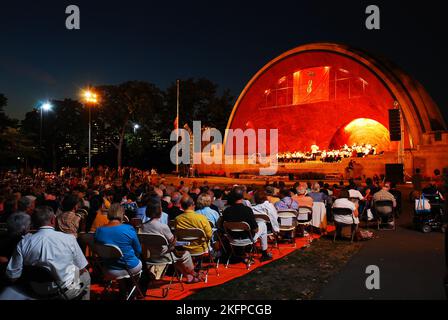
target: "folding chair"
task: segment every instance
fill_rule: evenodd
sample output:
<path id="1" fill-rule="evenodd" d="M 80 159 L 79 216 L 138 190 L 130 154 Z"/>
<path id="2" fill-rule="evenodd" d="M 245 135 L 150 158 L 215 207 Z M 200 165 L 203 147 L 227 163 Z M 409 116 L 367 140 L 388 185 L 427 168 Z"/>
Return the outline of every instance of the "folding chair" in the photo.
<path id="1" fill-rule="evenodd" d="M 313 210 L 311 207 L 303 206 L 299 206 L 297 217 L 297 221 L 298 225 L 302 226 L 304 233 L 306 227 L 311 225 Z M 308 240 L 308 246 L 313 240 L 312 235 L 312 231 L 310 231 L 307 236 Z"/>
<path id="2" fill-rule="evenodd" d="M 108 274 L 105 264 L 106 260 L 108 262 L 120 259 L 123 255 L 121 249 L 117 246 L 110 244 L 101 244 L 96 242 L 94 245 L 94 251 L 99 257 L 105 279 L 107 282 L 102 294 L 104 295 L 111 287 L 114 281 L 117 281 L 125 279 L 131 279 L 133 286 L 129 294 L 127 295 L 126 300 L 129 300 L 135 291 L 141 296 L 145 297 L 144 296 L 139 287 L 138 282 L 135 278 L 139 278 L 142 272 L 142 271 L 132 275 L 128 266 L 126 266 L 127 275 L 115 277 Z"/>
<path id="3" fill-rule="evenodd" d="M 170 280 L 169 284 L 167 288 L 162 289 L 162 298 L 167 297 L 170 289 L 173 282 L 174 278 L 177 278 L 181 286 L 181 291 L 184 291 L 182 280 L 183 274 L 179 275 L 178 270 L 174 267 L 176 259 L 175 255 L 171 251 L 165 254 L 161 252 L 170 245 L 164 236 L 159 234 L 144 233 L 138 235 L 140 241 L 142 246 L 143 258 L 147 266 L 159 266 L 163 267 L 162 276 L 164 276 L 169 265 L 172 265 L 174 268 L 174 272 Z"/>
<path id="4" fill-rule="evenodd" d="M 392 200 L 376 200 L 378 201 L 373 201 L 373 204 L 374 210 L 377 216 L 377 229 L 380 230 L 389 230 L 391 229 L 386 229 L 384 228 L 380 229 L 380 226 L 383 224 L 382 221 L 383 218 L 392 218 L 391 222 L 393 223 L 393 227 L 392 230 L 396 231 L 395 218 L 394 209 Z"/>
<path id="5" fill-rule="evenodd" d="M 216 264 L 215 263 L 213 255 L 210 252 L 210 239 L 208 239 L 205 233 L 202 229 L 196 228 L 187 228 L 185 229 L 176 229 L 175 232 L 176 239 L 179 241 L 183 241 L 193 243 L 200 245 L 206 244 L 207 247 L 208 248 L 199 253 L 190 253 L 193 259 L 199 259 L 198 263 L 199 267 L 198 270 L 203 270 L 202 265 L 204 256 L 208 256 L 212 264 L 215 265 L 216 274 L 219 276 L 219 257 Z M 207 267 L 206 272 L 205 283 L 209 282 L 208 281 L 209 267 Z"/>
<path id="6" fill-rule="evenodd" d="M 249 246 L 251 247 L 249 254 L 249 261 L 247 265 L 247 269 L 249 269 L 252 263 L 255 247 L 255 242 L 253 239 L 253 235 L 250 227 L 248 223 L 243 221 L 239 222 L 224 222 L 223 224 L 225 235 L 229 242 L 231 248 L 231 252 L 228 257 L 226 265 L 226 269 L 232 256 L 236 256 L 234 248 L 237 247 L 241 248 L 245 248 Z M 236 239 L 231 235 L 237 233 L 244 237 Z"/>
<path id="7" fill-rule="evenodd" d="M 63 288 L 61 285 L 61 280 L 57 276 L 51 269 L 44 266 L 36 265 L 25 265 L 23 271 L 23 278 L 32 288 L 33 283 L 38 284 L 43 284 L 54 283 L 56 286 L 56 292 L 50 295 L 39 295 L 33 291 L 32 295 L 36 296 L 38 299 L 53 300 L 61 299 L 66 300 L 79 300 L 86 294 L 85 290 L 80 291 L 80 293 L 75 297 L 71 299 L 66 295 L 67 288 Z"/>
<path id="8" fill-rule="evenodd" d="M 280 233 L 287 234 L 289 234 L 290 238 L 290 240 L 293 244 L 294 249 L 296 246 L 295 238 L 295 234 L 296 228 L 298 224 L 297 215 L 297 211 L 293 210 L 281 210 L 283 211 L 278 211 L 278 219 L 279 223 Z"/>
<path id="9" fill-rule="evenodd" d="M 344 216 L 349 216 L 352 218 L 353 222 L 352 224 L 348 224 L 340 223 L 335 220 L 334 219 L 334 223 L 336 228 L 334 235 L 333 242 L 335 242 L 338 234 L 341 233 L 343 228 L 346 227 L 350 226 L 351 228 L 351 242 L 353 242 L 354 236 L 356 232 L 358 225 L 354 223 L 353 214 L 352 210 L 348 208 L 334 208 L 332 209 L 333 213 L 333 216 L 339 216 L 337 215 Z"/>
<path id="10" fill-rule="evenodd" d="M 79 232 L 77 240 L 80 246 L 83 251 L 85 256 L 93 270 L 96 271 L 99 267 L 97 258 L 94 253 L 94 246 L 95 242 L 94 237 L 95 233 L 93 232 Z"/>
<path id="11" fill-rule="evenodd" d="M 272 226 L 269 216 L 265 214 L 255 213 L 254 214 L 255 219 L 257 222 L 260 221 L 265 222 L 267 229 L 267 236 L 273 239 L 274 241 L 274 245 L 273 243 L 272 248 L 276 247 L 275 248 L 280 251 L 280 249 L 278 245 L 278 236 L 276 232 L 274 232 Z"/>

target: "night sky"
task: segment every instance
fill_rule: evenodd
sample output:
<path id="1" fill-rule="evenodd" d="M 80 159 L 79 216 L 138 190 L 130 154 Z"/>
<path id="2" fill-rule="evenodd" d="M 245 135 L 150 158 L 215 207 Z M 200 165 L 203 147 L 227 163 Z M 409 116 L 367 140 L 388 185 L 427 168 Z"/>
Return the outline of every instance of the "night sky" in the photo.
<path id="1" fill-rule="evenodd" d="M 416 4 L 410 1 L 301 1 L 234 1 L 118 1 L 71 1 L 3 1 L 0 5 L 0 92 L 8 97 L 7 114 L 20 119 L 41 100 L 50 99 L 76 98 L 80 89 L 85 85 L 116 84 L 129 80 L 146 80 L 164 89 L 178 78 L 205 77 L 217 83 L 223 89 L 228 87 L 236 98 L 249 80 L 264 64 L 285 51 L 309 42 L 328 41 L 340 42 L 384 56 L 402 68 L 423 84 L 448 118 L 448 98 L 446 93 L 447 51 L 444 47 L 447 33 L 446 14 L 440 1 L 426 1 Z M 365 8 L 370 4 L 379 5 L 381 12 L 381 30 L 368 31 L 365 27 Z M 65 7 L 71 4 L 79 5 L 81 13 L 81 30 L 66 30 L 65 25 Z"/>

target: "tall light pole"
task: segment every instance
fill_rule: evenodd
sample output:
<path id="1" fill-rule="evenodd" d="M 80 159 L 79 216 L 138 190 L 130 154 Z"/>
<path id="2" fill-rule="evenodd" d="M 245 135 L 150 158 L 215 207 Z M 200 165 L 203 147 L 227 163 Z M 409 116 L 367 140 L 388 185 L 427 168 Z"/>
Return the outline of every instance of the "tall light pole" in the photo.
<path id="1" fill-rule="evenodd" d="M 96 93 L 94 92 L 89 88 L 85 90 L 84 90 L 82 94 L 84 105 L 87 106 L 88 110 L 88 115 L 89 119 L 88 126 L 88 167 L 90 170 L 91 166 L 91 106 L 97 104 L 98 102 L 98 97 Z"/>
<path id="2" fill-rule="evenodd" d="M 52 106 L 48 101 L 44 103 L 40 106 L 40 146 L 42 146 L 42 142 L 43 126 L 43 111 L 48 111 L 52 109 Z"/>

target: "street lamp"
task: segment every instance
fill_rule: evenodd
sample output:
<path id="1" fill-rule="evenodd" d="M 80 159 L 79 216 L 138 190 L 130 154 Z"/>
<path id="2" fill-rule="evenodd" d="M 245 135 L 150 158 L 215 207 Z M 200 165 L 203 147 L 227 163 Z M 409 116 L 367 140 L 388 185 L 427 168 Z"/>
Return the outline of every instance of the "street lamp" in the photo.
<path id="1" fill-rule="evenodd" d="M 88 166 L 90 170 L 91 164 L 91 109 L 89 106 L 97 105 L 98 101 L 98 97 L 97 93 L 96 93 L 89 88 L 82 92 L 82 98 L 84 102 L 84 104 L 88 106 L 89 121 L 88 128 Z"/>
<path id="2" fill-rule="evenodd" d="M 48 102 L 43 103 L 40 107 L 40 146 L 42 145 L 42 141 L 43 123 L 43 111 L 50 111 L 52 108 L 53 107 L 52 104 L 47 101 Z"/>
<path id="3" fill-rule="evenodd" d="M 134 135 L 136 133 L 137 129 L 141 128 L 140 127 L 140 125 L 138 124 L 134 124 L 133 128 L 134 130 Z"/>

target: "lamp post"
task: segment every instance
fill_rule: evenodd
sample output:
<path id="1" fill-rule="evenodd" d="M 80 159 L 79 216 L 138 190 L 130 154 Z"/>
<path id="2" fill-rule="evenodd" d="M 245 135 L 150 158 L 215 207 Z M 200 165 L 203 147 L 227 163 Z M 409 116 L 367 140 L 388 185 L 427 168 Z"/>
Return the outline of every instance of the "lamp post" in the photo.
<path id="1" fill-rule="evenodd" d="M 40 146 L 42 146 L 42 142 L 43 126 L 43 111 L 48 111 L 52 109 L 52 106 L 48 101 L 44 103 L 40 106 Z"/>
<path id="2" fill-rule="evenodd" d="M 87 105 L 88 109 L 88 115 L 89 119 L 88 126 L 88 167 L 90 170 L 91 166 L 91 106 L 97 104 L 98 102 L 98 97 L 96 93 L 94 92 L 89 88 L 85 90 L 84 90 L 82 94 L 84 105 Z"/>
<path id="3" fill-rule="evenodd" d="M 138 124 L 134 124 L 133 128 L 134 130 L 134 135 L 136 132 L 140 127 L 140 125 Z"/>

